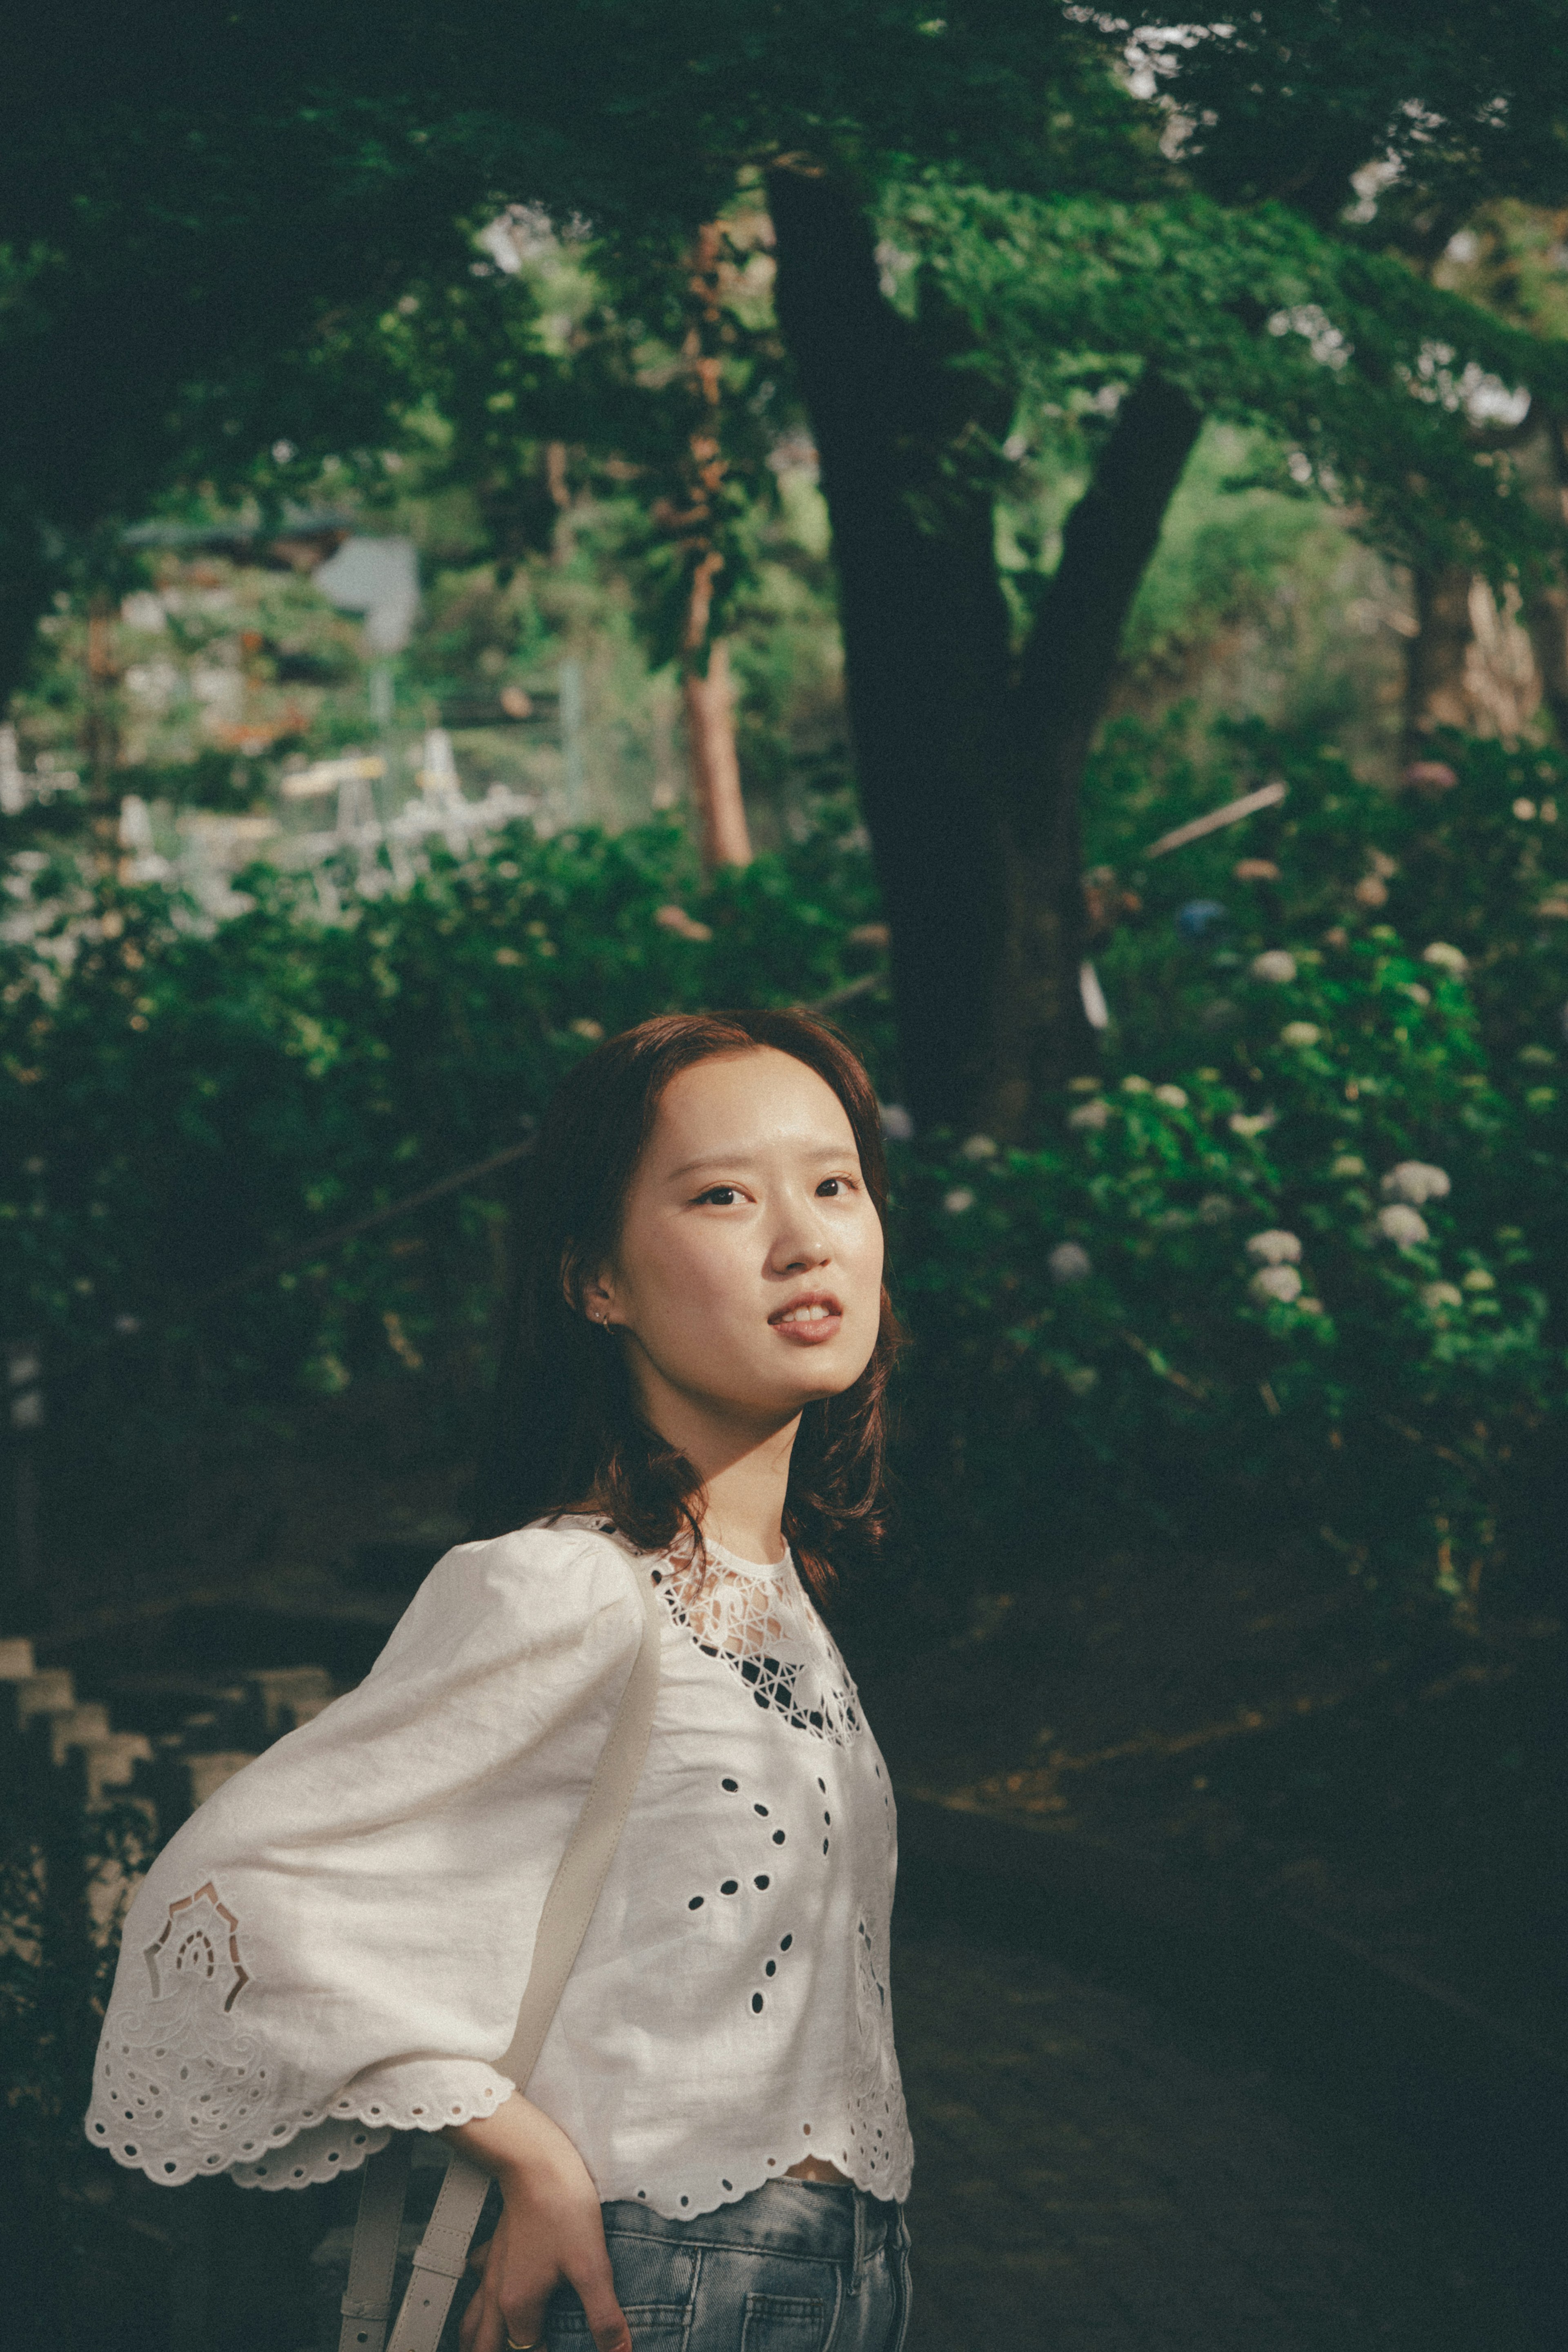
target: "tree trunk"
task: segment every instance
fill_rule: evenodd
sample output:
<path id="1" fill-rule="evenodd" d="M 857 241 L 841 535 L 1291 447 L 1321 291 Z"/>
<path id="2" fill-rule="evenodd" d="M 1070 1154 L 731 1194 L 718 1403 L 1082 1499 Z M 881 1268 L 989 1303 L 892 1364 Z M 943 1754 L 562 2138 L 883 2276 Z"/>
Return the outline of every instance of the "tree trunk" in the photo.
<path id="1" fill-rule="evenodd" d="M 1542 698 L 1552 717 L 1559 745 L 1568 751 L 1568 589 L 1559 583 L 1534 589 L 1525 601 L 1526 618 L 1541 683 Z"/>
<path id="2" fill-rule="evenodd" d="M 892 937 L 893 976 L 905 1098 L 921 1126 L 977 1124 L 1002 1076 L 995 1057 L 1002 1019 L 1009 899 L 1001 773 L 1009 753 L 1009 622 L 993 557 L 990 498 L 941 474 L 940 457 L 962 424 L 967 384 L 882 298 L 872 236 L 859 207 L 829 182 L 782 169 L 770 176 L 770 205 L 777 243 L 776 308 L 808 401 L 832 526 L 849 708 L 860 794 Z"/>
<path id="3" fill-rule="evenodd" d="M 1128 398 L 1086 497 L 1069 520 L 1061 565 L 1018 662 L 994 554 L 993 489 L 961 462 L 965 428 L 1005 434 L 1011 394 L 949 361 L 970 345 L 962 322 L 928 313 L 911 324 L 883 299 L 869 226 L 851 196 L 825 179 L 780 168 L 768 183 L 778 253 L 777 309 L 810 408 L 833 530 L 851 719 L 862 802 L 893 937 L 893 975 L 906 1097 L 918 1123 L 1019 1135 L 1047 1089 L 1090 1064 L 1095 1049 L 1078 985 L 1083 940 L 1078 802 L 1085 760 L 1110 693 L 1124 618 L 1201 420 L 1179 390 L 1151 377 Z"/>
<path id="4" fill-rule="evenodd" d="M 1438 728 L 1468 729 L 1471 716 L 1466 684 L 1466 672 L 1472 635 L 1469 599 L 1472 574 L 1468 567 L 1458 563 L 1416 570 L 1413 580 L 1417 633 L 1407 640 L 1406 683 L 1405 746 L 1406 758 L 1418 757 L 1427 738 Z"/>
<path id="5" fill-rule="evenodd" d="M 1526 590 L 1524 611 L 1544 701 L 1552 719 L 1560 746 L 1568 751 L 1568 587 L 1561 578 Z M 1542 438 L 1541 477 L 1535 502 L 1550 524 L 1561 532 L 1568 522 L 1568 425 L 1549 415 Z"/>
<path id="6" fill-rule="evenodd" d="M 1022 650 L 1014 695 L 1015 786 L 1010 824 L 1013 891 L 1011 1005 L 1017 1031 L 1007 1060 L 1017 1105 L 1004 1123 L 1014 1128 L 1040 1093 L 1082 1067 L 1087 1025 L 1078 982 L 1085 926 L 1082 878 L 1082 792 L 1088 759 L 1114 683 L 1125 621 L 1203 419 L 1181 388 L 1149 372 L 1126 398 L 1088 489 L 1066 520 L 1060 562 Z"/>
<path id="7" fill-rule="evenodd" d="M 734 694 L 727 642 L 712 635 L 713 587 L 726 560 L 716 541 L 718 498 L 727 469 L 720 436 L 721 355 L 727 263 L 723 235 L 716 222 L 700 228 L 689 256 L 688 324 L 682 352 L 699 412 L 687 447 L 681 507 L 665 509 L 667 523 L 681 544 L 691 571 L 680 657 L 691 788 L 699 816 L 702 856 L 706 870 L 749 865 L 752 852 L 743 798 L 734 722 Z"/>
<path id="8" fill-rule="evenodd" d="M 116 778 L 120 745 L 117 696 L 119 676 L 114 649 L 115 602 L 107 591 L 98 591 L 89 600 L 87 627 L 85 698 L 80 738 L 95 862 L 100 873 L 113 874 L 119 860 L 119 815 Z"/>
<path id="9" fill-rule="evenodd" d="M 699 816 L 703 863 L 706 870 L 749 865 L 752 853 L 737 752 L 732 688 L 727 640 L 719 639 L 711 643 L 706 674 L 694 661 L 684 672 L 683 686 L 691 784 Z"/>

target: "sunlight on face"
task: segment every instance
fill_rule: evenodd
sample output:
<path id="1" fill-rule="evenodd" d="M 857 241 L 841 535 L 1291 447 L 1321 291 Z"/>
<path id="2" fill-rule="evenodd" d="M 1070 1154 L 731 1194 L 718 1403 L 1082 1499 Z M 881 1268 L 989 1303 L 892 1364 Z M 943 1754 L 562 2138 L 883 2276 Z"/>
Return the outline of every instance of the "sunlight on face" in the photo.
<path id="1" fill-rule="evenodd" d="M 831 1087 L 807 1066 L 771 1047 L 707 1059 L 678 1076 L 667 1088 L 630 1191 L 617 1256 L 590 1286 L 588 1307 L 622 1332 L 643 1411 L 667 1433 L 689 1412 L 755 1427 L 784 1427 L 809 1402 L 844 1391 L 867 1366 L 877 1339 L 883 1246 L 880 1220 L 864 1184 L 849 1118 Z"/>

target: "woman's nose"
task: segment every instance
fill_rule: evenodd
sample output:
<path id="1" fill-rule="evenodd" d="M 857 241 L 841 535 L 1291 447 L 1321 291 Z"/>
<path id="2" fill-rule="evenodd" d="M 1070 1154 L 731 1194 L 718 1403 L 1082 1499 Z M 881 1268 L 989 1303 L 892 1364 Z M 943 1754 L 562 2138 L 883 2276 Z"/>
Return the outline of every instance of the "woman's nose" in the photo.
<path id="1" fill-rule="evenodd" d="M 770 1255 L 770 1263 L 777 1271 L 789 1272 L 825 1263 L 831 1254 L 824 1230 L 818 1220 L 803 1213 L 789 1222 L 777 1236 Z"/>

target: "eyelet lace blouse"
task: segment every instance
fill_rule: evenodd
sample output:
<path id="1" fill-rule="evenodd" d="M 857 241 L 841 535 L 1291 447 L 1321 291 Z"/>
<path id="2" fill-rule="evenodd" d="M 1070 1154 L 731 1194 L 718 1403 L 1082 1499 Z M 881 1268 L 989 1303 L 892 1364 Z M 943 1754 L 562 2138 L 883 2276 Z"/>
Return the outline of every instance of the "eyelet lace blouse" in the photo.
<path id="1" fill-rule="evenodd" d="M 881 2198 L 904 2199 L 913 2159 L 894 2047 L 887 1972 L 896 1824 L 887 1774 L 848 1672 L 786 1556 L 765 1569 L 708 1544 L 706 1554 L 637 1555 L 605 1520 L 577 1516 L 454 1549 L 433 1570 L 366 1680 L 222 1787 L 163 1849 L 131 1907 L 86 2131 L 120 2162 L 169 2184 L 223 2170 L 248 2187 L 295 2188 L 357 2167 L 397 2128 L 433 2129 L 494 2112 L 515 2087 L 493 2064 L 509 2044 L 545 1895 L 587 1791 L 643 1634 L 643 1612 L 627 1570 L 656 1578 L 666 1606 L 658 1706 L 646 1762 L 615 1859 L 527 2093 L 573 2138 L 604 2200 L 637 2200 L 674 2220 L 714 2210 L 815 2156 Z"/>

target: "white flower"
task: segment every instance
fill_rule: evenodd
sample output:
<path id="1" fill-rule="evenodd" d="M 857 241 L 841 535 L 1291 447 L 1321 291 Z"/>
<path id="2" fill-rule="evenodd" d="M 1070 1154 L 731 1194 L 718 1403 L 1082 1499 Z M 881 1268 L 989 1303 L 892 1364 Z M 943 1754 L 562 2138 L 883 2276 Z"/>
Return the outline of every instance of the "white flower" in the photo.
<path id="1" fill-rule="evenodd" d="M 1249 1286 L 1250 1294 L 1261 1303 L 1291 1303 L 1299 1297 L 1302 1286 L 1301 1276 L 1293 1265 L 1275 1264 L 1265 1266 L 1251 1278 Z"/>
<path id="2" fill-rule="evenodd" d="M 602 1024 L 590 1017 L 583 1016 L 572 1020 L 568 1025 L 571 1033 L 590 1042 L 601 1041 L 605 1034 Z"/>
<path id="3" fill-rule="evenodd" d="M 1322 1034 L 1321 1027 L 1315 1024 L 1304 1021 L 1296 1021 L 1286 1024 L 1281 1033 L 1281 1042 L 1290 1046 L 1297 1048 L 1307 1048 L 1318 1044 Z"/>
<path id="4" fill-rule="evenodd" d="M 1063 1374 L 1064 1383 L 1074 1396 L 1084 1396 L 1091 1392 L 1097 1384 L 1099 1376 L 1095 1367 L 1080 1365 L 1074 1367 Z"/>
<path id="5" fill-rule="evenodd" d="M 1281 986 L 1294 981 L 1297 976 L 1297 964 L 1294 957 L 1285 950 L 1276 950 L 1264 951 L 1254 958 L 1249 968 L 1253 978 Z"/>
<path id="6" fill-rule="evenodd" d="M 903 1105 L 888 1104 L 880 1107 L 883 1133 L 888 1141 L 903 1143 L 912 1141 L 915 1136 L 915 1123 L 909 1111 Z"/>
<path id="7" fill-rule="evenodd" d="M 1229 1130 L 1239 1137 L 1248 1138 L 1255 1137 L 1268 1130 L 1275 1122 L 1276 1115 L 1272 1110 L 1256 1114 L 1235 1113 L 1229 1116 L 1227 1123 Z"/>
<path id="8" fill-rule="evenodd" d="M 1429 990 L 1417 982 L 1401 982 L 1398 991 L 1412 1002 L 1422 1007 L 1431 1004 L 1431 994 Z"/>
<path id="9" fill-rule="evenodd" d="M 1248 1255 L 1261 1265 L 1272 1267 L 1286 1264 L 1298 1264 L 1303 1252 L 1300 1238 L 1289 1231 L 1271 1229 L 1250 1236 L 1245 1244 Z"/>
<path id="10" fill-rule="evenodd" d="M 1314 1297 L 1302 1297 L 1297 1303 L 1301 1311 L 1314 1315 L 1322 1315 L 1325 1310 L 1322 1301 Z"/>
<path id="11" fill-rule="evenodd" d="M 1489 1291 L 1496 1287 L 1495 1278 L 1490 1271 L 1481 1267 L 1473 1267 L 1463 1276 L 1463 1287 L 1467 1290 L 1477 1292 Z"/>
<path id="12" fill-rule="evenodd" d="M 1422 961 L 1458 975 L 1465 972 L 1468 968 L 1468 960 L 1462 950 L 1448 943 L 1437 941 L 1428 945 L 1423 952 Z"/>
<path id="13" fill-rule="evenodd" d="M 1401 1250 L 1412 1249 L 1429 1239 L 1429 1228 L 1416 1209 L 1402 1202 L 1396 1202 L 1377 1211 L 1375 1221 L 1375 1230 Z"/>
<path id="14" fill-rule="evenodd" d="M 1145 1094 L 1152 1091 L 1151 1083 L 1140 1076 L 1133 1075 L 1125 1077 L 1122 1082 L 1122 1091 L 1130 1094 Z"/>
<path id="15" fill-rule="evenodd" d="M 994 1158 L 998 1151 L 998 1146 L 994 1139 L 985 1134 L 976 1134 L 967 1139 L 960 1148 L 960 1157 L 972 1163 L 977 1163 Z"/>
<path id="16" fill-rule="evenodd" d="M 1200 1223 L 1209 1226 L 1227 1222 L 1235 1213 L 1235 1206 L 1225 1195 L 1210 1193 L 1204 1196 L 1197 1204 L 1197 1215 Z"/>
<path id="17" fill-rule="evenodd" d="M 1155 1099 L 1172 1108 L 1182 1108 L 1186 1107 L 1189 1099 L 1186 1091 L 1177 1085 L 1167 1083 L 1156 1087 L 1154 1091 Z"/>
<path id="18" fill-rule="evenodd" d="M 1451 1191 L 1451 1181 L 1447 1171 L 1437 1166 L 1412 1160 L 1399 1163 L 1383 1177 L 1381 1190 L 1385 1199 L 1404 1202 L 1417 1207 L 1424 1206 L 1429 1200 L 1446 1198 Z"/>
<path id="19" fill-rule="evenodd" d="M 1048 1255 L 1047 1265 L 1051 1279 L 1059 1285 L 1064 1286 L 1075 1284 L 1088 1278 L 1092 1274 L 1092 1265 L 1088 1254 L 1079 1243 L 1065 1240 L 1054 1246 Z"/>
<path id="20" fill-rule="evenodd" d="M 1420 1294 L 1423 1305 L 1432 1312 L 1447 1307 L 1462 1306 L 1464 1296 L 1458 1286 L 1449 1282 L 1440 1281 L 1425 1286 Z"/>
<path id="21" fill-rule="evenodd" d="M 1109 1124 L 1110 1108 L 1103 1097 L 1095 1097 L 1074 1108 L 1068 1115 L 1067 1124 L 1070 1129 L 1082 1130 L 1101 1131 Z"/>
<path id="22" fill-rule="evenodd" d="M 950 1215 L 960 1215 L 973 1207 L 976 1196 L 971 1189 L 960 1186 L 951 1190 L 945 1194 L 943 1203 L 944 1210 Z"/>
<path id="23" fill-rule="evenodd" d="M 1342 1154 L 1332 1163 L 1330 1173 L 1336 1179 L 1350 1180 L 1364 1177 L 1367 1172 L 1365 1162 L 1360 1156 L 1353 1154 Z"/>

